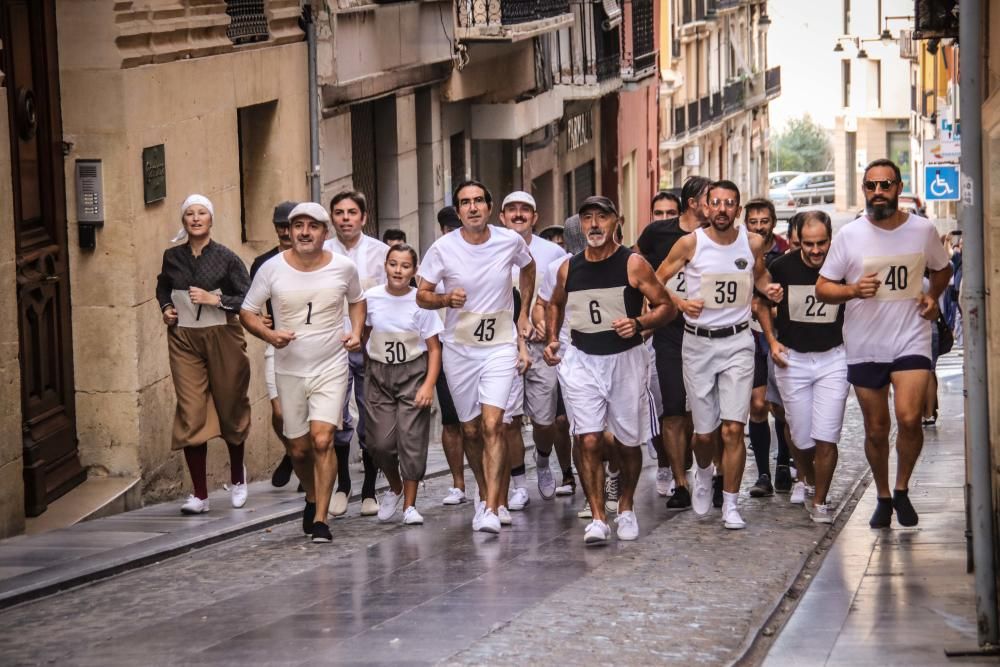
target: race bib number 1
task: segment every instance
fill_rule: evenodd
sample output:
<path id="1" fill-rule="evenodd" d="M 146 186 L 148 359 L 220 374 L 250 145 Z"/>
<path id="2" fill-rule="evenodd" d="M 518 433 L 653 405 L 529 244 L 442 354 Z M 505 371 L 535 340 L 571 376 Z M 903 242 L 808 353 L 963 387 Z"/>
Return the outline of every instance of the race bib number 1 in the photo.
<path id="1" fill-rule="evenodd" d="M 815 285 L 788 285 L 787 290 L 787 295 L 790 320 L 802 323 L 817 324 L 832 323 L 836 322 L 840 306 L 828 304 L 818 301 L 815 295 Z"/>
<path id="2" fill-rule="evenodd" d="M 479 347 L 513 343 L 513 322 L 511 313 L 507 311 L 486 314 L 467 311 L 460 311 L 454 334 L 454 342 L 461 344 Z"/>
<path id="3" fill-rule="evenodd" d="M 424 352 L 420 347 L 420 338 L 418 332 L 380 332 L 372 331 L 369 338 L 367 349 L 369 358 L 375 361 L 387 364 L 400 364 L 408 362 L 419 357 Z"/>
<path id="4" fill-rule="evenodd" d="M 912 254 L 893 256 L 875 256 L 865 257 L 863 263 L 863 275 L 877 273 L 881 285 L 873 298 L 877 301 L 891 301 L 917 298 L 922 292 L 922 283 L 926 259 L 923 253 Z"/>
<path id="5" fill-rule="evenodd" d="M 624 287 L 615 287 L 573 291 L 567 294 L 567 319 L 571 330 L 583 333 L 595 333 L 613 330 L 612 322 L 627 317 L 624 299 Z"/>
<path id="6" fill-rule="evenodd" d="M 704 274 L 701 280 L 700 297 L 704 301 L 704 309 L 718 309 L 749 306 L 751 298 L 751 274 L 746 272 L 738 273 Z"/>

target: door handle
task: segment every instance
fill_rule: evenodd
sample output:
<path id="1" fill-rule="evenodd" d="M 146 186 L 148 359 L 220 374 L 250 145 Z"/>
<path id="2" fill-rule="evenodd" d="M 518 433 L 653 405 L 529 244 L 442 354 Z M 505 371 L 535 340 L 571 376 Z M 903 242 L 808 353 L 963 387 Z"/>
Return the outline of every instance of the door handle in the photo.
<path id="1" fill-rule="evenodd" d="M 45 282 L 52 283 L 54 282 L 58 282 L 60 280 L 59 276 L 53 275 L 48 275 L 43 278 L 44 283 Z"/>

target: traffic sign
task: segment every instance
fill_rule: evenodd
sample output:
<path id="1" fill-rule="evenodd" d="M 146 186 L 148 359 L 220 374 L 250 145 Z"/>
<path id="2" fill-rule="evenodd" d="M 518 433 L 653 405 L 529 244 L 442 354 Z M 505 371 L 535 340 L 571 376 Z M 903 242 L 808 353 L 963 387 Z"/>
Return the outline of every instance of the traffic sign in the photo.
<path id="1" fill-rule="evenodd" d="M 925 190 L 925 201 L 956 201 L 960 199 L 960 182 L 959 169 L 958 165 L 929 165 L 925 166 L 924 186 Z"/>
<path id="2" fill-rule="evenodd" d="M 933 164 L 951 164 L 959 162 L 961 157 L 961 142 L 957 140 L 925 140 L 924 149 L 924 163 L 928 165 Z"/>

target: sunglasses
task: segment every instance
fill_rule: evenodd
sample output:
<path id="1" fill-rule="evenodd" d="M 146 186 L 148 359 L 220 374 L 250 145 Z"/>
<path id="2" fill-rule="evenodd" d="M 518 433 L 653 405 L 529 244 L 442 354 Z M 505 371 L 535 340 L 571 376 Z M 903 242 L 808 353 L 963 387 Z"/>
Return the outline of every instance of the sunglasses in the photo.
<path id="1" fill-rule="evenodd" d="M 714 198 L 708 201 L 710 206 L 714 208 L 718 208 L 723 206 L 727 209 L 732 209 L 737 208 L 738 204 L 737 200 L 729 198 L 726 199 Z"/>
<path id="2" fill-rule="evenodd" d="M 884 179 L 882 180 L 867 180 L 863 181 L 863 185 L 866 190 L 873 192 L 879 187 L 883 190 L 889 190 L 897 181 L 894 179 Z"/>

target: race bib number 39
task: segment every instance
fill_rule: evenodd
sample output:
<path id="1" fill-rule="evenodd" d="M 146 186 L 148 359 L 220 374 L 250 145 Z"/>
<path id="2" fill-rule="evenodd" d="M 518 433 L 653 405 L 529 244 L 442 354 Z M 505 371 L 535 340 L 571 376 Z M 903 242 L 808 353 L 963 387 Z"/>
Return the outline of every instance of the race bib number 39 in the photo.
<path id="1" fill-rule="evenodd" d="M 734 273 L 704 274 L 701 279 L 700 298 L 704 301 L 704 309 L 718 309 L 749 306 L 751 298 L 751 273 Z"/>
<path id="2" fill-rule="evenodd" d="M 214 306 L 192 304 L 188 290 L 172 290 L 172 302 L 178 315 L 178 326 L 186 328 L 201 328 L 227 324 L 226 312 Z M 222 293 L 215 289 L 212 293 L 218 295 Z"/>
<path id="3" fill-rule="evenodd" d="M 508 311 L 502 311 L 486 314 L 467 311 L 461 311 L 458 316 L 458 320 L 454 334 L 454 342 L 461 344 L 480 347 L 514 343 L 512 314 Z"/>
<path id="4" fill-rule="evenodd" d="M 387 364 L 399 364 L 406 363 L 419 357 L 423 352 L 421 348 L 419 334 L 415 332 L 380 332 L 372 331 L 369 338 L 367 349 L 369 358 L 375 361 Z"/>
<path id="5" fill-rule="evenodd" d="M 790 320 L 797 322 L 814 324 L 835 323 L 840 306 L 828 304 L 818 301 L 815 295 L 815 285 L 788 285 L 787 290 L 787 295 Z"/>
<path id="6" fill-rule="evenodd" d="M 891 301 L 917 298 L 922 293 L 922 282 L 926 259 L 924 253 L 914 253 L 905 255 L 889 256 L 875 256 L 865 257 L 863 263 L 863 275 L 877 273 L 881 285 L 873 298 L 877 301 Z"/>
<path id="7" fill-rule="evenodd" d="M 612 322 L 627 317 L 624 299 L 624 287 L 613 287 L 569 292 L 567 296 L 567 317 L 571 330 L 583 333 L 595 333 L 613 330 Z"/>

